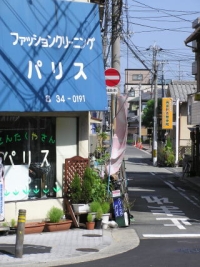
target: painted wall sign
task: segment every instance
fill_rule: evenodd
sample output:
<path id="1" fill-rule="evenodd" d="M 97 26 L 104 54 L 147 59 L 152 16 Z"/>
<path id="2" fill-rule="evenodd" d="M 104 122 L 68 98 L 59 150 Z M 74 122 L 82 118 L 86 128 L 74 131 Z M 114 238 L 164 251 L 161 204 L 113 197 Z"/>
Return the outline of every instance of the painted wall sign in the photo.
<path id="1" fill-rule="evenodd" d="M 1 17 L 0 24 L 1 33 L 0 38 L 0 68 L 2 73 L 0 77 L 0 111 L 38 112 L 65 111 L 76 111 L 107 110 L 107 100 L 102 50 L 102 43 L 100 31 L 98 4 L 80 3 L 61 0 L 36 0 L 32 1 L 22 0 L 17 1 L 9 0 L 1 0 L 0 17 Z"/>

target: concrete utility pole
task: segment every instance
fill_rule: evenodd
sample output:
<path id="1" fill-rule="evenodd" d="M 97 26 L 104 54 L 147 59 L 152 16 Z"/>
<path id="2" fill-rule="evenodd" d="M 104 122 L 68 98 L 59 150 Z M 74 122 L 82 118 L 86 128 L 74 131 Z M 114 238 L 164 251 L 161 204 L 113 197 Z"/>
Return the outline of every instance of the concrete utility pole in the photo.
<path id="1" fill-rule="evenodd" d="M 141 112 L 142 107 L 141 98 L 141 93 L 142 95 L 141 88 L 141 83 L 139 86 L 139 139 L 138 137 L 139 140 L 137 141 L 141 142 L 141 117 L 142 119 Z"/>
<path id="2" fill-rule="evenodd" d="M 122 6 L 122 0 L 112 0 L 112 38 L 111 36 L 112 42 L 112 68 L 114 68 L 118 70 L 120 74 L 120 39 L 121 25 L 120 18 Z M 113 125 L 113 131 L 115 128 L 114 123 L 114 119 L 116 115 L 115 112 L 115 111 L 112 107 L 111 117 L 111 122 Z M 114 107 L 116 107 L 116 95 L 112 94 L 111 97 L 111 106 Z M 120 94 L 120 85 L 118 85 L 118 94 Z"/>
<path id="3" fill-rule="evenodd" d="M 158 68 L 157 55 L 158 51 L 159 51 L 163 50 L 155 45 L 147 49 L 148 50 L 150 50 L 150 48 L 153 52 L 153 65 L 152 63 L 153 71 L 153 75 L 154 93 L 154 109 L 153 126 L 153 155 L 152 153 L 153 159 L 153 166 L 157 166 L 157 132 L 158 128 L 157 123 L 157 108 L 158 104 L 157 97 L 157 80 Z"/>
<path id="4" fill-rule="evenodd" d="M 121 30 L 120 17 L 122 5 L 122 1 L 120 0 L 112 0 L 112 67 L 116 69 L 120 72 L 120 32 Z"/>

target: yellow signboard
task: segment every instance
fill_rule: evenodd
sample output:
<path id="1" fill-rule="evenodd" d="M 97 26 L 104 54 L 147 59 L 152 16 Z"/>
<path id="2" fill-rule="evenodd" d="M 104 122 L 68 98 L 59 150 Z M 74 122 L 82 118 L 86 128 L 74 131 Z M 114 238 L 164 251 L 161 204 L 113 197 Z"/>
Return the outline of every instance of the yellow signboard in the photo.
<path id="1" fill-rule="evenodd" d="M 172 129 L 173 127 L 173 99 L 171 98 L 162 98 L 162 129 Z"/>

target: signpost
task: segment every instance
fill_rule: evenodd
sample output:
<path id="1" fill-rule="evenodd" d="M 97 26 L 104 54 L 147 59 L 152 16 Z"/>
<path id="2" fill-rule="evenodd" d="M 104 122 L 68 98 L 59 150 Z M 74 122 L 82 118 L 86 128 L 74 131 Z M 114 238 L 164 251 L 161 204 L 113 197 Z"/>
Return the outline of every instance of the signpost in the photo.
<path id="1" fill-rule="evenodd" d="M 105 70 L 105 74 L 106 86 L 114 87 L 115 86 L 119 84 L 120 80 L 121 77 L 119 72 L 117 72 L 119 71 L 113 68 L 108 68 L 110 69 Z"/>

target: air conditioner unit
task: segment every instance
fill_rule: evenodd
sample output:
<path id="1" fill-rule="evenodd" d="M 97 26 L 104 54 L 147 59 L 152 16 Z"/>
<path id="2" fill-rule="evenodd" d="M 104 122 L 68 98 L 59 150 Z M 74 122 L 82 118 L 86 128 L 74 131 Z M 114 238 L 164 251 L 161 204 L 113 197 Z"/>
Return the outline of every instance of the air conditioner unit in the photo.
<path id="1" fill-rule="evenodd" d="M 196 19 L 192 22 L 192 28 L 196 28 L 195 29 L 199 26 L 200 26 L 200 17 Z"/>
<path id="2" fill-rule="evenodd" d="M 192 64 L 192 75 L 196 75 L 197 73 L 197 63 L 195 60 Z"/>

